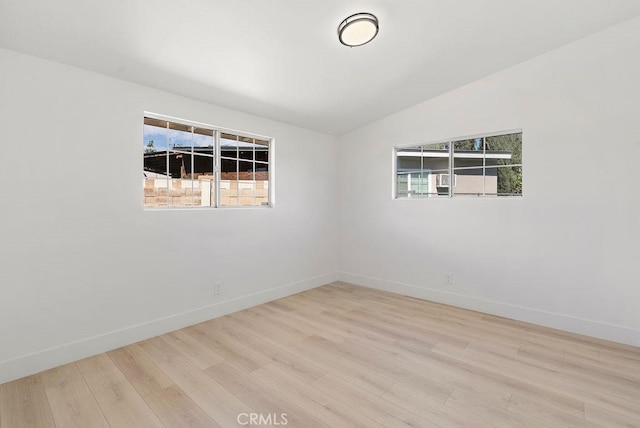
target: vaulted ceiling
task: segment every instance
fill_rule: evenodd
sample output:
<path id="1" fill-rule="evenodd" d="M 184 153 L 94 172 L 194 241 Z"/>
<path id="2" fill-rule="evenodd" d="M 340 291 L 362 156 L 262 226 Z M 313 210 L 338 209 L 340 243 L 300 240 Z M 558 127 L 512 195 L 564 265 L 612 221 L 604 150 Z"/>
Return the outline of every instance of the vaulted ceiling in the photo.
<path id="1" fill-rule="evenodd" d="M 623 21 L 640 15 L 639 0 L 313 0 L 0 0 L 0 46 L 231 108 L 331 134 L 338 135 Z M 373 13 L 380 19 L 380 32 L 373 42 L 358 48 L 347 48 L 337 41 L 337 26 L 346 16 L 362 11 Z"/>

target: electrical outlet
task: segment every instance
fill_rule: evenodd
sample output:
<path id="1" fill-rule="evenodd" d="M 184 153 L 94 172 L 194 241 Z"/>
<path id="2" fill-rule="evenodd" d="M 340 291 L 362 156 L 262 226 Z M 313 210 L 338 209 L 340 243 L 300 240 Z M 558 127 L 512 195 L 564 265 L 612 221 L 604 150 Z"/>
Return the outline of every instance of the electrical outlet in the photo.
<path id="1" fill-rule="evenodd" d="M 223 287 L 221 282 L 214 282 L 214 295 L 221 295 L 223 292 Z"/>
<path id="2" fill-rule="evenodd" d="M 447 273 L 445 276 L 445 284 L 448 285 L 453 285 L 454 283 L 453 273 Z"/>

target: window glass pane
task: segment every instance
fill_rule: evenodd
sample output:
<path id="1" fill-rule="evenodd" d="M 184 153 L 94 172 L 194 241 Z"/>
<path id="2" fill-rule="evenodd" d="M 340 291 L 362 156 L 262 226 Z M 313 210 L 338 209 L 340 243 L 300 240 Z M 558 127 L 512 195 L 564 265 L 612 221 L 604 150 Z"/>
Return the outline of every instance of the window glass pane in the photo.
<path id="1" fill-rule="evenodd" d="M 485 185 L 487 195 L 494 196 L 522 196 L 522 167 L 518 166 L 517 167 L 507 166 L 508 167 L 486 168 Z"/>
<path id="2" fill-rule="evenodd" d="M 476 168 L 474 169 L 462 169 L 454 170 L 454 184 L 452 190 L 452 196 L 483 196 L 485 192 L 485 182 L 482 168 Z"/>
<path id="3" fill-rule="evenodd" d="M 420 171 L 412 174 L 408 174 L 408 185 L 410 192 L 413 196 L 422 196 L 428 193 L 428 174 L 422 172 L 424 171 Z"/>
<path id="4" fill-rule="evenodd" d="M 437 143 L 435 144 L 430 144 L 421 146 L 422 156 L 422 169 L 435 170 L 448 169 L 449 165 L 449 143 Z"/>
<path id="5" fill-rule="evenodd" d="M 448 177 L 448 170 L 407 170 L 398 172 L 396 178 L 396 198 L 410 197 L 414 198 L 418 197 L 448 196 L 448 188 L 447 181 L 444 177 Z"/>
<path id="6" fill-rule="evenodd" d="M 190 134 L 191 132 L 192 126 L 184 124 L 169 121 L 168 123 L 169 125 L 169 129 L 181 132 Z"/>
<path id="7" fill-rule="evenodd" d="M 254 172 L 253 163 L 248 161 L 240 161 L 239 164 L 239 180 L 254 180 Z"/>
<path id="8" fill-rule="evenodd" d="M 269 162 L 269 142 L 267 141 L 255 139 L 255 160 L 262 162 Z"/>
<path id="9" fill-rule="evenodd" d="M 485 148 L 486 166 L 505 165 L 522 165 L 522 133 L 517 133 L 485 138 Z"/>
<path id="10" fill-rule="evenodd" d="M 238 142 L 239 150 L 239 158 L 247 160 L 254 160 L 254 154 L 256 146 L 253 139 L 241 137 Z"/>
<path id="11" fill-rule="evenodd" d="M 482 138 L 478 138 L 476 139 L 472 139 L 456 141 L 453 143 L 454 151 L 454 168 L 458 168 L 483 167 L 483 159 L 484 155 L 482 147 Z"/>
<path id="12" fill-rule="evenodd" d="M 245 137 L 238 137 L 238 157 L 241 159 L 254 160 L 254 149 L 255 145 L 254 143 L 254 139 Z"/>
<path id="13" fill-rule="evenodd" d="M 396 175 L 396 198 L 404 198 L 409 196 L 408 187 L 408 183 L 409 177 L 407 173 L 399 172 Z"/>
<path id="14" fill-rule="evenodd" d="M 220 164 L 221 162 L 221 171 L 223 175 L 221 176 L 224 178 L 230 178 L 229 174 L 225 174 L 228 173 L 235 173 L 237 169 L 237 160 L 235 159 L 221 159 Z"/>
<path id="15" fill-rule="evenodd" d="M 165 130 L 166 134 L 166 142 L 168 162 L 168 174 L 170 178 L 167 191 L 168 205 L 180 207 L 184 205 L 181 197 L 184 196 L 184 189 L 180 180 L 185 179 L 191 176 L 191 165 L 192 135 L 190 126 L 168 122 L 168 129 Z"/>
<path id="16" fill-rule="evenodd" d="M 168 137 L 167 125 L 166 121 L 153 120 L 145 118 L 143 129 L 143 145 L 145 153 L 161 151 L 166 150 Z"/>
<path id="17" fill-rule="evenodd" d="M 473 139 L 458 140 L 453 142 L 455 150 L 466 151 L 477 151 L 482 152 L 482 138 L 471 138 Z"/>
<path id="18" fill-rule="evenodd" d="M 167 128 L 155 126 L 145 124 L 143 128 L 143 151 L 144 155 L 161 154 L 167 155 L 165 152 L 167 148 L 168 134 Z M 166 172 L 166 166 L 165 164 L 163 171 L 155 171 L 158 167 L 154 167 L 154 172 Z M 145 169 L 147 166 L 147 161 L 146 163 L 147 156 L 145 156 Z M 156 156 L 148 156 L 148 158 L 153 158 Z"/>
<path id="19" fill-rule="evenodd" d="M 185 199 L 192 199 L 183 206 L 203 206 L 208 207 L 215 206 L 215 180 L 214 165 L 215 159 L 211 156 L 205 156 L 194 151 L 193 158 L 193 179 L 190 178 L 182 179 L 182 185 L 185 189 Z"/>
<path id="20" fill-rule="evenodd" d="M 168 145 L 170 150 L 181 151 L 190 153 L 193 142 L 192 141 L 192 134 L 190 126 L 169 122 L 168 137 Z"/>
<path id="21" fill-rule="evenodd" d="M 447 169 L 449 166 L 449 143 L 436 143 L 427 145 L 397 149 L 397 171 L 421 169 Z"/>
<path id="22" fill-rule="evenodd" d="M 239 162 L 238 189 L 239 205 L 244 206 L 256 206 L 255 195 L 255 179 L 253 167 L 253 162 L 241 161 Z"/>
<path id="23" fill-rule="evenodd" d="M 224 157 L 236 159 L 238 158 L 238 136 L 231 134 L 221 133 L 220 140 L 220 146 L 221 156 Z"/>
<path id="24" fill-rule="evenodd" d="M 396 198 L 407 197 L 411 197 L 415 194 L 411 190 L 412 176 L 420 175 L 422 171 L 422 149 L 419 145 L 415 147 L 399 148 L 396 151 Z"/>
<path id="25" fill-rule="evenodd" d="M 256 205 L 259 206 L 265 205 L 269 205 L 269 165 L 256 162 L 254 166 L 255 180 L 255 189 Z"/>
<path id="26" fill-rule="evenodd" d="M 420 172 L 422 168 L 422 150 L 420 146 L 412 147 L 397 149 L 396 154 L 396 171 L 399 173 Z"/>
<path id="27" fill-rule="evenodd" d="M 412 171 L 399 172 L 397 175 L 397 197 L 424 197 L 428 195 L 429 191 L 429 175 L 426 171 L 424 174 L 421 170 L 416 170 Z"/>
<path id="28" fill-rule="evenodd" d="M 438 174 L 447 174 L 449 165 L 449 143 L 437 143 L 431 144 L 397 149 L 396 154 L 396 169 L 397 173 L 396 182 L 396 197 L 423 197 L 448 195 L 448 189 L 444 187 L 438 188 L 436 181 Z"/>
<path id="29" fill-rule="evenodd" d="M 215 134 L 212 130 L 200 128 L 194 128 L 193 139 L 193 171 L 192 180 L 187 184 L 186 196 L 192 198 L 192 206 L 210 207 L 215 206 Z"/>
<path id="30" fill-rule="evenodd" d="M 441 169 L 439 170 L 428 170 L 429 194 L 431 196 L 449 196 L 450 187 L 449 169 Z"/>
<path id="31" fill-rule="evenodd" d="M 240 159 L 242 159 L 252 161 L 254 158 L 254 152 L 252 147 L 244 147 L 240 146 L 238 155 Z"/>
<path id="32" fill-rule="evenodd" d="M 143 182 L 144 196 L 143 205 L 146 207 L 166 207 L 169 200 L 167 196 L 167 148 L 168 134 L 165 121 L 151 120 L 145 118 L 143 129 Z"/>
<path id="33" fill-rule="evenodd" d="M 238 161 L 236 160 L 221 159 L 220 197 L 220 206 L 237 206 L 239 202 L 238 195 Z"/>
<path id="34" fill-rule="evenodd" d="M 179 207 L 192 206 L 193 202 L 192 195 L 187 196 L 187 189 L 191 190 L 192 162 L 191 163 L 192 137 L 191 126 L 184 125 L 171 122 L 167 122 L 168 126 L 165 130 L 167 139 L 166 141 L 168 164 L 168 174 L 169 178 L 166 189 L 161 189 L 161 193 L 166 194 L 167 202 L 167 206 L 172 207 Z"/>
<path id="35" fill-rule="evenodd" d="M 199 154 L 204 154 L 212 156 L 215 154 L 215 142 L 214 131 L 205 129 L 198 128 L 194 128 L 193 143 L 194 153 Z"/>

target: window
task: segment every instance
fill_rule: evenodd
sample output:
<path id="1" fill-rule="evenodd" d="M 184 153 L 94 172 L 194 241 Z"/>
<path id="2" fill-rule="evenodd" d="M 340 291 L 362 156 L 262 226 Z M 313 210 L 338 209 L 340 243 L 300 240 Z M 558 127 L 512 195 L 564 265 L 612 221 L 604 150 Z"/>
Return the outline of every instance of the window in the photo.
<path id="1" fill-rule="evenodd" d="M 270 184 L 272 139 L 243 133 L 237 133 L 200 124 L 185 122 L 154 115 L 146 115 L 144 119 L 143 142 L 143 207 L 152 208 L 240 207 L 270 206 Z"/>
<path id="2" fill-rule="evenodd" d="M 395 198 L 451 197 L 505 197 L 522 196 L 522 132 L 513 132 L 474 137 L 408 147 L 396 147 L 395 152 Z"/>

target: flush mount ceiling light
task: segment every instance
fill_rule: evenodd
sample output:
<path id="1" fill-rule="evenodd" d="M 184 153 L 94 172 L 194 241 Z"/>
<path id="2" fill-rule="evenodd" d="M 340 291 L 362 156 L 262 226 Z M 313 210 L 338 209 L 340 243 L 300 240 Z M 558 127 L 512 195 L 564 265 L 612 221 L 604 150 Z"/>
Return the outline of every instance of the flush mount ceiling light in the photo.
<path id="1" fill-rule="evenodd" d="M 369 42 L 375 38 L 379 30 L 378 19 L 373 14 L 367 13 L 358 13 L 348 17 L 341 22 L 338 28 L 338 34 L 339 40 L 344 46 L 354 47 L 361 46 Z"/>

